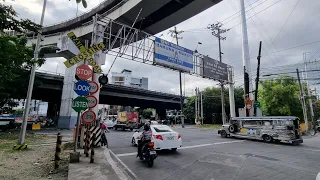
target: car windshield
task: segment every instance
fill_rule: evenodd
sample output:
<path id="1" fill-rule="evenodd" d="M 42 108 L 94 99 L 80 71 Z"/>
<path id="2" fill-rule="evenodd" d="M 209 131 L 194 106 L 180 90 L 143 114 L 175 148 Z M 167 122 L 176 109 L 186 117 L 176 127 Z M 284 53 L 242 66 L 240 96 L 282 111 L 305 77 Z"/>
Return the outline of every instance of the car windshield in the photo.
<path id="1" fill-rule="evenodd" d="M 158 126 L 153 126 L 154 130 L 157 132 L 173 132 L 173 131 L 169 126 L 163 125 L 158 125 L 160 126 L 156 125 Z"/>

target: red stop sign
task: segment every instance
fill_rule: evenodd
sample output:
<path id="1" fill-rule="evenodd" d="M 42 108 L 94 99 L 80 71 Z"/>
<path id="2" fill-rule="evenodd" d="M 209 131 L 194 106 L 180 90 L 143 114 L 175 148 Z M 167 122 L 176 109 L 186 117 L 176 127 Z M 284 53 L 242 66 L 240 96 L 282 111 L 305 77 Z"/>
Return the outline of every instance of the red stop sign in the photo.
<path id="1" fill-rule="evenodd" d="M 92 71 L 88 65 L 83 64 L 79 65 L 76 69 L 76 75 L 82 80 L 86 80 L 90 78 L 91 76 L 92 78 Z"/>

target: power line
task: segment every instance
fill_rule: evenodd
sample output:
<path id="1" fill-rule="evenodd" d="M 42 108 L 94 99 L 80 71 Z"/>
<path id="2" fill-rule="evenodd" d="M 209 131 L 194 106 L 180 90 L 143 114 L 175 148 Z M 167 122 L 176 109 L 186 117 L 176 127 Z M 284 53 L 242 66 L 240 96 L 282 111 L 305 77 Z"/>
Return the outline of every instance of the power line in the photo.
<path id="1" fill-rule="evenodd" d="M 275 38 L 272 43 L 271 46 L 275 44 L 274 43 L 276 42 L 276 40 L 279 36 L 283 29 L 286 25 L 291 16 L 296 8 L 300 0 L 298 0 L 290 13 L 285 22 L 283 25 Z"/>
<path id="2" fill-rule="evenodd" d="M 316 40 L 318 41 L 315 41 L 304 44 L 291 47 L 279 50 L 264 54 L 262 55 L 264 56 L 270 54 L 272 54 L 280 52 L 289 50 L 305 46 L 312 44 L 319 43 L 320 41 L 320 40 Z M 250 59 L 255 58 L 257 57 L 250 57 Z"/>
<path id="3" fill-rule="evenodd" d="M 207 28 L 196 28 L 194 29 L 188 29 L 183 31 L 188 32 L 195 32 L 199 30 L 209 31 L 208 30 Z M 240 13 L 240 10 L 238 11 L 225 19 L 218 22 L 222 22 L 221 23 L 227 20 L 235 15 L 236 15 Z M 267 1 L 268 0 L 266 0 L 262 2 L 256 6 L 255 6 L 252 8 L 246 11 L 249 11 L 259 6 Z M 260 1 L 261 0 L 256 0 L 256 1 L 252 3 L 245 7 L 245 9 L 248 8 L 254 4 Z M 235 8 L 235 7 L 231 0 L 229 0 L 230 5 L 234 8 Z M 236 16 L 236 18 L 238 17 L 241 15 L 237 15 L 239 16 Z M 226 24 L 225 22 L 224 24 Z"/>
<path id="4" fill-rule="evenodd" d="M 264 77 L 276 75 L 287 74 L 296 73 L 296 70 L 295 72 L 293 71 L 291 72 L 284 72 L 282 73 L 268 74 L 262 76 Z M 306 71 L 298 71 L 301 72 L 319 72 L 320 70 L 308 70 Z"/>
<path id="5" fill-rule="evenodd" d="M 256 15 L 262 12 L 275 5 L 281 1 L 283 0 L 278 0 L 278 1 L 265 8 L 252 16 L 248 18 L 245 19 L 248 20 L 255 16 Z M 231 29 L 241 24 L 242 22 L 241 20 L 241 22 L 230 28 Z M 230 22 L 229 20 L 227 23 Z"/>
<path id="6" fill-rule="evenodd" d="M 247 12 L 259 6 L 267 1 L 268 0 L 266 0 L 264 1 L 259 4 L 255 6 L 250 9 L 246 10 L 246 12 Z M 239 15 L 224 23 L 225 24 L 229 23 L 230 22 L 240 16 L 240 13 Z M 246 7 L 245 9 L 252 5 L 253 4 L 257 2 L 257 1 L 253 3 Z M 241 12 L 240 10 L 236 13 L 234 14 L 237 14 Z M 227 19 L 233 16 L 233 15 L 227 18 Z M 220 22 L 226 21 L 224 20 Z"/>

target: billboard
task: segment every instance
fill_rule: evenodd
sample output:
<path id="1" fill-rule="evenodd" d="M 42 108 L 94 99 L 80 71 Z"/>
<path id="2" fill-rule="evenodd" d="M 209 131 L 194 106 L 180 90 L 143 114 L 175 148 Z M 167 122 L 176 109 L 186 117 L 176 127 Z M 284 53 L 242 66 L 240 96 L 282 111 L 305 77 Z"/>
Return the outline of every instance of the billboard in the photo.
<path id="1" fill-rule="evenodd" d="M 164 40 L 156 37 L 155 41 L 154 50 L 154 64 L 155 64 L 175 69 L 184 71 L 189 72 L 193 70 L 193 51 L 182 47 Z"/>
<path id="2" fill-rule="evenodd" d="M 207 56 L 204 56 L 203 59 L 202 76 L 205 77 L 217 80 L 228 81 L 228 65 L 219 61 L 213 59 Z"/>

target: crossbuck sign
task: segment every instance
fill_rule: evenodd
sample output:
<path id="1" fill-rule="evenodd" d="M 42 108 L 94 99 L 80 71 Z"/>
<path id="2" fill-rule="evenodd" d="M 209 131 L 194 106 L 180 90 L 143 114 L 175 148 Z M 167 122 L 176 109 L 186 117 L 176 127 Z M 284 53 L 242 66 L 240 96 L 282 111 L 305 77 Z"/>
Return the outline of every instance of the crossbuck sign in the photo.
<path id="1" fill-rule="evenodd" d="M 85 59 L 89 61 L 91 65 L 92 65 L 95 72 L 101 73 L 102 71 L 100 67 L 97 63 L 93 58 L 92 55 L 97 52 L 104 48 L 105 46 L 102 42 L 94 45 L 88 49 L 85 48 L 80 41 L 75 35 L 73 32 L 71 32 L 67 34 L 69 38 L 73 41 L 76 46 L 77 46 L 81 53 L 74 57 L 64 62 L 64 63 L 67 68 L 71 68 L 70 67 Z"/>

